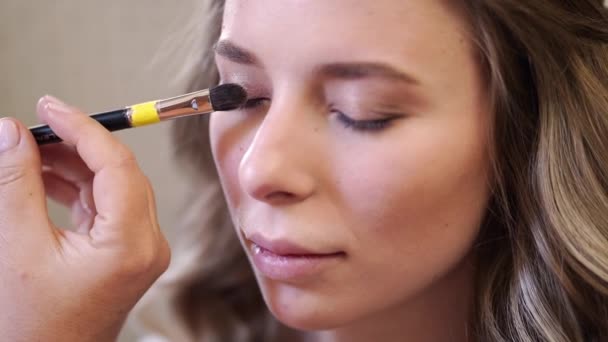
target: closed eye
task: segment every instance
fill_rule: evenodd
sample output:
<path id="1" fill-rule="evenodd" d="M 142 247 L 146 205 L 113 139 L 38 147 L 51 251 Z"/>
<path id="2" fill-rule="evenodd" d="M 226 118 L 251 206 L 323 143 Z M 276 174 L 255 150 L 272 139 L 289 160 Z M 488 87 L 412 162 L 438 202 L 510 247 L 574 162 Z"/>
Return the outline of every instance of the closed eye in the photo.
<path id="1" fill-rule="evenodd" d="M 388 127 L 392 122 L 394 120 L 398 118 L 397 116 L 383 118 L 379 119 L 363 120 L 356 120 L 341 112 L 333 110 L 337 117 L 338 121 L 346 128 L 352 129 L 356 131 L 367 131 L 369 132 L 380 131 Z"/>
<path id="2" fill-rule="evenodd" d="M 269 98 L 259 97 L 261 98 L 255 98 L 249 99 L 243 104 L 241 108 L 248 109 L 259 107 L 267 102 L 271 101 L 270 100 Z"/>
<path id="3" fill-rule="evenodd" d="M 342 123 L 344 127 L 358 131 L 380 131 L 388 127 L 395 119 L 399 118 L 399 115 L 392 115 L 385 118 L 366 120 L 357 120 L 352 118 L 340 111 L 336 110 L 332 110 L 333 113 L 337 115 L 337 119 Z M 244 109 L 257 109 L 268 104 L 271 100 L 270 98 L 262 97 L 252 98 L 247 100 L 241 108 Z"/>

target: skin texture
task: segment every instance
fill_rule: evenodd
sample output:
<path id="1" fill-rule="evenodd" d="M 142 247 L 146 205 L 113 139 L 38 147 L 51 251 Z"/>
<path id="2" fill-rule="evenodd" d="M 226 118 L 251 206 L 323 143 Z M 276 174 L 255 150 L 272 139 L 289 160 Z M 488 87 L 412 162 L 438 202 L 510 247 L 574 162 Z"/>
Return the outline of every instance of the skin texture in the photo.
<path id="1" fill-rule="evenodd" d="M 222 82 L 243 84 L 256 104 L 230 113 L 213 113 L 210 128 L 212 150 L 237 232 L 250 259 L 253 255 L 251 242 L 246 238 L 256 234 L 268 240 L 287 240 L 316 253 L 342 253 L 309 276 L 278 280 L 253 267 L 267 305 L 278 319 L 292 328 L 310 331 L 305 336 L 313 340 L 334 341 L 404 340 L 421 341 L 465 341 L 473 287 L 472 247 L 489 197 L 488 131 L 490 115 L 474 47 L 468 38 L 466 21 L 458 10 L 441 1 L 351 1 L 250 1 L 228 0 L 216 58 Z M 354 120 L 396 118 L 380 129 L 363 131 L 344 125 L 340 112 Z M 366 69 L 336 68 L 335 63 L 379 63 L 409 76 L 397 78 Z"/>

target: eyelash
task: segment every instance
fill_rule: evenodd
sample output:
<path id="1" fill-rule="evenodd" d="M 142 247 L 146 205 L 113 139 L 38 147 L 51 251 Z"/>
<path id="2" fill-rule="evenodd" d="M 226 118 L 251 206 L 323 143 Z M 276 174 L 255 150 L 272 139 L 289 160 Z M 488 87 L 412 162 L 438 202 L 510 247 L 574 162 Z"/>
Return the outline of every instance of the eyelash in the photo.
<path id="1" fill-rule="evenodd" d="M 366 120 L 355 120 L 351 118 L 347 115 L 339 111 L 331 111 L 336 114 L 338 119 L 345 128 L 351 129 L 356 131 L 367 132 L 373 132 L 380 131 L 387 128 L 392 122 L 396 118 L 392 117 L 380 119 Z"/>
<path id="2" fill-rule="evenodd" d="M 246 102 L 246 103 L 240 108 L 249 109 L 255 108 L 263 104 L 263 102 L 271 100 L 267 98 L 251 98 L 253 99 L 248 99 Z"/>
<path id="3" fill-rule="evenodd" d="M 330 111 L 338 116 L 336 117 L 344 127 L 355 131 L 366 132 L 373 132 L 380 131 L 388 127 L 396 117 L 390 117 L 381 119 L 365 120 L 355 120 L 351 118 L 347 115 L 342 112 L 335 110 Z M 267 98 L 253 98 L 248 100 L 241 108 L 246 109 L 253 109 L 257 107 L 262 105 L 266 101 L 271 101 Z"/>

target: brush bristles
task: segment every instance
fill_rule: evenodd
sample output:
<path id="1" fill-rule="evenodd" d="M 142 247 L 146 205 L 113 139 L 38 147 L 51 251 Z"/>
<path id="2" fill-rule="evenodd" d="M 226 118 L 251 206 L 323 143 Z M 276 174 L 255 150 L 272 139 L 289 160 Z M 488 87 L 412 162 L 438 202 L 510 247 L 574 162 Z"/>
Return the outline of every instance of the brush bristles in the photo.
<path id="1" fill-rule="evenodd" d="M 209 96 L 212 106 L 215 111 L 227 111 L 236 109 L 243 105 L 247 100 L 247 94 L 244 88 L 239 85 L 235 84 L 224 84 L 210 89 Z"/>

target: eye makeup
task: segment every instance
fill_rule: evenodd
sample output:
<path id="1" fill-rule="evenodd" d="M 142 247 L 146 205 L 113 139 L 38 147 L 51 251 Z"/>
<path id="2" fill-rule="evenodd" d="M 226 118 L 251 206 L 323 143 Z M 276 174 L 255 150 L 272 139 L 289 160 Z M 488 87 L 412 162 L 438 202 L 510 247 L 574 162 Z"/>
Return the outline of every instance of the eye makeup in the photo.
<path id="1" fill-rule="evenodd" d="M 409 116 L 413 106 L 409 102 L 410 96 L 395 82 L 374 78 L 375 79 L 339 80 L 321 80 L 317 93 L 312 92 L 316 98 L 310 98 L 311 102 L 326 104 L 319 107 L 330 118 L 341 124 L 344 128 L 358 132 L 378 132 L 390 127 L 395 120 Z M 260 81 L 254 81 L 257 71 L 251 70 L 246 70 L 239 73 L 225 72 L 221 80 L 231 82 L 240 83 L 248 93 L 249 99 L 238 109 L 249 114 L 267 112 L 272 102 L 272 92 Z"/>
<path id="2" fill-rule="evenodd" d="M 253 78 L 241 73 L 228 73 L 224 76 L 220 71 L 220 84 L 238 84 L 245 90 L 248 95 L 247 100 L 240 106 L 239 110 L 251 110 L 260 108 L 265 104 L 270 103 L 271 99 L 270 92 L 265 88 L 261 86 L 259 82 L 254 81 Z"/>
<path id="3" fill-rule="evenodd" d="M 357 131 L 371 132 L 380 131 L 387 128 L 397 117 L 390 117 L 382 119 L 364 120 L 355 120 L 351 118 L 347 115 L 340 112 L 336 112 L 338 120 L 342 123 L 344 127 Z"/>

